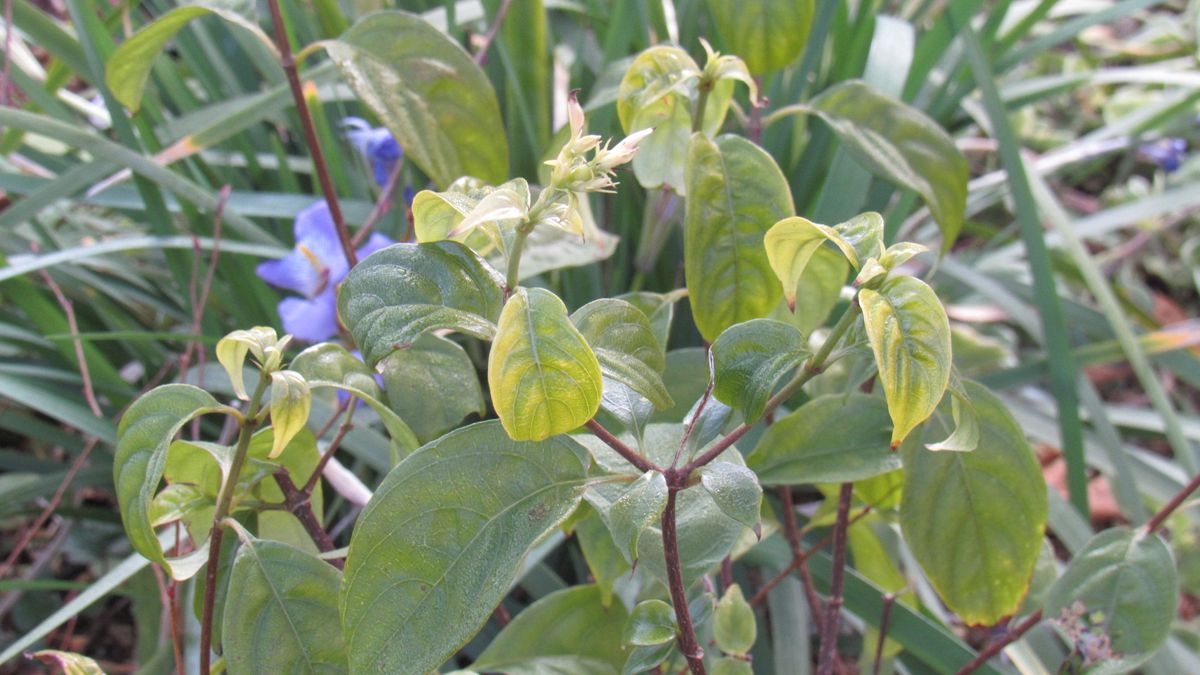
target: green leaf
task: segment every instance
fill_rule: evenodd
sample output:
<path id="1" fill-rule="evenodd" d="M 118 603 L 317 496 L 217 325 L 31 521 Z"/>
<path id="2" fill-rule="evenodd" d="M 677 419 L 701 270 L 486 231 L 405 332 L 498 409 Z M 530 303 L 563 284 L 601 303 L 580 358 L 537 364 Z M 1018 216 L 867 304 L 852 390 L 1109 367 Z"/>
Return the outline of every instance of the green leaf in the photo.
<path id="1" fill-rule="evenodd" d="M 330 623 L 336 615 L 341 574 L 331 565 L 309 554 L 282 543 L 257 539 L 251 536 L 239 526 L 235 526 L 242 541 L 231 572 L 223 617 L 223 643 L 226 668 L 229 672 L 272 672 L 347 673 L 347 658 L 341 631 L 330 629 Z"/>
<path id="2" fill-rule="evenodd" d="M 762 239 L 773 224 L 793 213 L 792 197 L 786 181 L 772 158 L 757 145 L 741 137 L 726 134 L 714 142 L 700 134 L 692 136 L 687 159 L 687 192 L 685 222 L 685 270 L 690 301 L 697 326 L 705 339 L 712 342 L 728 327 L 747 320 L 767 316 L 780 300 L 781 290 L 771 269 Z"/>
<path id="3" fill-rule="evenodd" d="M 885 224 L 882 216 L 876 212 L 864 212 L 832 227 L 841 242 L 849 245 L 851 252 L 847 253 L 847 257 L 857 269 L 869 258 L 880 257 L 884 251 L 884 232 Z M 840 248 L 843 244 L 836 240 L 830 240 Z M 907 245 L 918 247 L 918 251 L 925 248 L 915 244 Z"/>
<path id="4" fill-rule="evenodd" d="M 606 675 L 620 669 L 625 659 L 621 638 L 627 615 L 625 608 L 620 602 L 608 607 L 602 603 L 602 593 L 596 585 L 572 586 L 555 592 L 539 600 L 516 616 L 492 641 L 470 668 L 479 672 L 502 672 L 508 675 L 541 675 L 552 672 Z"/>
<path id="5" fill-rule="evenodd" d="M 486 75 L 460 45 L 416 15 L 400 11 L 382 11 L 365 16 L 337 39 L 326 44 L 329 54 L 359 98 L 381 119 L 414 163 L 442 189 L 461 176 L 472 176 L 497 185 L 508 178 L 508 146 L 495 93 Z"/>
<path id="6" fill-rule="evenodd" d="M 812 400 L 769 427 L 746 462 L 765 485 L 792 485 L 860 481 L 901 468 L 900 458 L 890 450 L 889 438 L 891 426 L 886 405 L 879 397 L 857 393 L 844 395 L 825 395 Z"/>
<path id="7" fill-rule="evenodd" d="M 833 85 L 811 101 L 810 106 L 835 132 L 857 160 L 875 175 L 917 192 L 926 202 L 943 235 L 943 252 L 949 249 L 961 229 L 965 210 L 968 176 L 967 161 L 948 134 L 935 122 L 917 109 L 881 92 L 862 81 L 852 80 Z"/>
<path id="8" fill-rule="evenodd" d="M 940 401 L 948 385 L 952 365 L 949 322 L 942 304 L 933 291 L 923 282 L 912 277 L 902 276 L 886 280 L 877 290 L 863 289 L 859 295 L 867 335 L 874 353 L 879 375 L 893 422 L 892 447 L 898 447 L 911 430 L 929 417 Z"/>
<path id="9" fill-rule="evenodd" d="M 306 348 L 290 362 L 290 369 L 300 374 L 309 382 L 319 382 L 338 383 L 357 390 L 376 398 L 381 398 L 383 394 L 372 370 L 343 346 L 333 343 L 322 343 Z"/>
<path id="10" fill-rule="evenodd" d="M 64 675 L 106 675 L 94 659 L 75 653 L 48 649 L 27 654 L 27 657 L 55 667 Z"/>
<path id="11" fill-rule="evenodd" d="M 844 256 L 857 268 L 858 264 L 853 248 L 830 227 L 814 223 L 803 217 L 793 216 L 781 220 L 771 227 L 763 238 L 770 266 L 782 285 L 784 296 L 790 310 L 794 312 L 801 279 L 811 258 L 824 247 L 826 241 L 832 242 L 840 248 Z"/>
<path id="12" fill-rule="evenodd" d="M 951 416 L 953 421 L 953 432 L 943 440 L 925 445 L 928 450 L 939 451 L 970 452 L 978 446 L 980 433 L 978 420 L 974 407 L 961 384 L 956 378 L 952 378 L 948 391 L 950 399 Z"/>
<path id="13" fill-rule="evenodd" d="M 258 26 L 256 3 L 246 0 L 206 0 L 201 2 L 191 2 L 173 9 L 140 30 L 114 50 L 106 65 L 105 79 L 114 96 L 126 107 L 135 113 L 139 108 L 150 71 L 155 61 L 170 40 L 192 20 L 211 15 L 216 15 L 249 31 L 269 48 L 272 53 L 276 53 L 273 42 Z"/>
<path id="14" fill-rule="evenodd" d="M 991 625 L 1015 612 L 1027 590 L 1038 557 L 1048 515 L 1046 485 L 1039 465 L 1022 431 L 1000 400 L 980 385 L 966 381 L 965 388 L 974 403 L 980 426 L 980 443 L 972 453 L 930 452 L 918 442 L 905 443 L 901 450 L 905 465 L 900 522 L 906 542 L 946 605 L 969 624 Z"/>
<path id="15" fill-rule="evenodd" d="M 671 605 L 659 599 L 650 599 L 637 604 L 631 612 L 625 625 L 622 639 L 624 643 L 639 646 L 653 646 L 671 642 L 676 636 L 675 614 Z"/>
<path id="16" fill-rule="evenodd" d="M 273 432 L 273 446 L 269 456 L 272 460 L 279 455 L 294 436 L 306 426 L 311 408 L 312 396 L 308 383 L 301 374 L 291 370 L 271 372 L 271 390 L 270 415 Z"/>
<path id="17" fill-rule="evenodd" d="M 236 410 L 219 404 L 210 394 L 194 386 L 182 384 L 169 384 L 154 389 L 134 401 L 119 422 L 117 446 L 113 462 L 114 480 L 123 524 L 133 548 L 150 560 L 162 565 L 174 574 L 187 573 L 182 558 L 167 559 L 153 528 L 150 510 L 153 499 L 162 479 L 168 450 L 175 434 L 194 418 L 211 413 L 238 414 Z"/>
<path id="18" fill-rule="evenodd" d="M 361 515 L 351 540 L 340 603 L 352 672 L 376 670 L 421 675 L 442 664 L 478 631 L 507 592 L 525 553 L 550 529 L 567 517 L 578 504 L 587 480 L 585 450 L 565 435 L 537 443 L 512 441 L 498 422 L 492 420 L 459 429 L 417 450 L 388 474 Z"/>
<path id="19" fill-rule="evenodd" d="M 603 385 L 604 390 L 602 395 L 601 404 L 601 409 L 616 418 L 639 442 L 643 435 L 645 426 L 655 411 L 655 406 L 649 401 L 624 384 L 610 380 L 606 380 Z"/>
<path id="20" fill-rule="evenodd" d="M 642 311 L 650 321 L 651 328 L 663 349 L 667 348 L 670 331 L 674 315 L 674 306 L 681 299 L 686 296 L 686 291 L 681 289 L 666 293 L 655 293 L 642 291 L 626 293 L 615 297 L 617 299 L 627 301 Z"/>
<path id="21" fill-rule="evenodd" d="M 614 585 L 618 578 L 628 574 L 632 568 L 615 544 L 609 529 L 595 510 L 587 504 L 581 504 L 579 508 L 582 513 L 574 524 L 573 531 L 579 544 L 589 571 L 601 594 L 601 602 L 606 608 L 612 604 Z"/>
<path id="22" fill-rule="evenodd" d="M 707 491 L 719 508 L 728 516 L 749 527 L 754 528 L 759 524 L 762 498 L 762 488 L 755 473 L 742 465 L 725 462 L 713 462 L 700 469 L 699 474 L 702 487 Z"/>
<path id="23" fill-rule="evenodd" d="M 577 429 L 593 417 L 598 410 L 601 397 L 602 379 L 599 362 L 584 338 L 568 318 L 565 306 L 552 292 L 538 288 L 519 288 L 506 304 L 500 317 L 498 330 L 489 356 L 488 381 L 494 407 L 505 429 L 514 440 L 540 440 Z"/>
<path id="24" fill-rule="evenodd" d="M 762 415 L 768 401 L 780 385 L 789 379 L 792 373 L 803 364 L 809 354 L 806 341 L 798 329 L 785 323 L 770 319 L 753 319 L 730 327 L 720 334 L 711 346 L 715 375 L 713 394 L 718 400 L 742 412 L 747 423 L 755 423 Z"/>
<path id="25" fill-rule="evenodd" d="M 739 585 L 735 583 L 727 588 L 717 605 L 714 616 L 713 635 L 717 645 L 724 653 L 740 656 L 746 655 L 754 645 L 757 635 L 756 619 L 754 611 L 746 600 Z"/>
<path id="26" fill-rule="evenodd" d="M 615 543 L 627 562 L 634 563 L 637 559 L 637 545 L 642 533 L 659 521 L 667 503 L 668 489 L 664 475 L 657 471 L 649 471 L 638 478 L 623 491 L 602 513 Z"/>
<path id="27" fill-rule="evenodd" d="M 753 675 L 754 672 L 751 663 L 743 659 L 731 657 L 723 657 L 714 662 L 711 671 L 712 675 Z"/>
<path id="28" fill-rule="evenodd" d="M 589 303 L 572 313 L 571 320 L 590 345 L 599 363 L 603 376 L 627 386 L 661 409 L 670 408 L 674 403 L 662 381 L 661 375 L 665 366 L 665 353 L 655 334 L 645 313 L 630 303 L 618 299 L 604 298 Z"/>
<path id="29" fill-rule="evenodd" d="M 219 362 L 229 376 L 234 393 L 242 400 L 250 400 L 245 388 L 243 371 L 245 358 L 251 353 L 261 365 L 265 360 L 266 348 L 277 345 L 278 340 L 274 328 L 258 326 L 247 330 L 234 330 L 219 340 L 214 351 Z"/>
<path id="30" fill-rule="evenodd" d="M 761 75 L 788 65 L 797 59 L 805 48 L 814 13 L 814 0 L 743 0 L 733 3 L 717 0 L 709 0 L 707 4 L 719 31 L 730 51 L 743 59 L 752 74 Z"/>
<path id="31" fill-rule="evenodd" d="M 648 189 L 666 185 L 681 193 L 685 188 L 684 166 L 686 162 L 687 146 L 692 126 L 692 101 L 701 69 L 686 52 L 678 47 L 660 45 L 645 50 L 635 58 L 622 78 L 618 90 L 616 107 L 622 127 L 627 134 L 647 128 L 655 130 L 639 144 L 639 150 L 632 162 L 635 175 L 642 186 Z"/>
<path id="32" fill-rule="evenodd" d="M 482 339 L 490 339 L 495 333 L 495 323 L 503 303 L 503 277 L 470 249 L 457 242 L 443 241 L 424 244 L 396 244 L 373 253 L 351 270 L 341 288 L 338 297 L 339 316 L 351 332 L 369 366 L 373 366 L 393 351 L 411 345 L 422 334 L 433 329 L 454 329 Z"/>
<path id="33" fill-rule="evenodd" d="M 382 362 L 382 372 L 389 405 L 412 429 L 421 443 L 428 442 L 457 427 L 467 415 L 476 414 L 482 417 L 486 414 L 487 408 L 475 366 L 460 344 L 441 336 L 428 334 L 421 336 L 410 348 L 395 351 Z"/>
<path id="34" fill-rule="evenodd" d="M 1111 639 L 1111 654 L 1085 670 L 1090 674 L 1128 672 L 1146 661 L 1157 652 L 1167 639 L 1178 607 L 1179 585 L 1175 564 L 1169 547 L 1160 537 L 1142 529 L 1132 530 L 1126 527 L 1116 527 L 1097 534 L 1075 557 L 1049 591 L 1045 611 L 1046 618 L 1055 620 L 1068 636 L 1076 628 L 1089 643 L 1106 635 Z"/>

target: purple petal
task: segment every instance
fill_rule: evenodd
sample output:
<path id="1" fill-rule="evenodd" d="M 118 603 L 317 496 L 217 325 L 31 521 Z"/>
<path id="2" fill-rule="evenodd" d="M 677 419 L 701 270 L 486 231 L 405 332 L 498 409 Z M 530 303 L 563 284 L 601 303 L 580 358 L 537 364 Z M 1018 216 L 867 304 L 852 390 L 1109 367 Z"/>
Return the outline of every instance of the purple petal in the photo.
<path id="1" fill-rule="evenodd" d="M 360 261 L 373 253 L 396 242 L 386 236 L 379 233 L 372 233 L 367 241 L 357 252 L 358 257 Z"/>
<path id="2" fill-rule="evenodd" d="M 257 275 L 266 282 L 274 286 L 302 294 L 309 298 L 316 293 L 323 281 L 322 276 L 309 258 L 300 252 L 294 250 L 283 258 L 260 263 L 256 268 Z"/>
<path id="3" fill-rule="evenodd" d="M 320 342 L 335 336 L 338 330 L 335 289 L 331 285 L 311 300 L 291 297 L 286 298 L 279 303 L 278 309 L 285 332 L 293 335 L 296 339 L 308 342 Z"/>
<path id="4" fill-rule="evenodd" d="M 331 283 L 339 283 L 347 273 L 348 268 L 328 205 L 324 200 L 315 203 L 296 216 L 294 229 L 297 247 L 304 246 L 328 271 L 328 277 Z"/>

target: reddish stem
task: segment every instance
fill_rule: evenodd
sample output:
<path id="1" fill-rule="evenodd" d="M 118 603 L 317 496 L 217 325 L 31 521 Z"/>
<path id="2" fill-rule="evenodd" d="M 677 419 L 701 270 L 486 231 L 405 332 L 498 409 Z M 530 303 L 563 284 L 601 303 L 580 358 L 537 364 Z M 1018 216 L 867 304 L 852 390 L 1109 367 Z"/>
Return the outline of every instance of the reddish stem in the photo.
<path id="1" fill-rule="evenodd" d="M 1200 474 L 1197 474 L 1192 480 L 1165 505 L 1146 523 L 1145 527 L 1148 532 L 1154 532 L 1158 530 L 1169 516 L 1182 505 L 1185 500 L 1198 488 L 1200 488 Z"/>
<path id="2" fill-rule="evenodd" d="M 966 675 L 974 671 L 1000 652 L 1005 647 L 1019 639 L 1027 632 L 1040 622 L 1042 617 L 1042 610 L 1038 610 L 999 639 L 990 644 L 978 653 L 975 657 L 956 673 L 956 675 Z"/>
<path id="3" fill-rule="evenodd" d="M 822 632 L 818 670 L 816 675 L 831 675 L 833 671 L 840 612 L 843 602 L 843 594 L 847 533 L 849 522 L 849 511 L 853 490 L 853 483 L 847 482 L 841 485 L 838 504 L 836 524 L 834 530 L 833 566 L 829 596 L 826 607 L 825 623 Z"/>
<path id="4" fill-rule="evenodd" d="M 621 441 L 594 419 L 587 421 L 585 426 L 602 441 L 609 446 L 634 466 L 643 472 L 664 470 Z"/>
<path id="5" fill-rule="evenodd" d="M 676 616 L 679 633 L 679 645 L 693 675 L 706 675 L 703 659 L 704 652 L 698 643 L 689 610 L 686 592 L 683 581 L 676 526 L 676 489 L 670 488 L 668 494 L 668 500 L 661 519 L 661 527 L 669 589 Z"/>

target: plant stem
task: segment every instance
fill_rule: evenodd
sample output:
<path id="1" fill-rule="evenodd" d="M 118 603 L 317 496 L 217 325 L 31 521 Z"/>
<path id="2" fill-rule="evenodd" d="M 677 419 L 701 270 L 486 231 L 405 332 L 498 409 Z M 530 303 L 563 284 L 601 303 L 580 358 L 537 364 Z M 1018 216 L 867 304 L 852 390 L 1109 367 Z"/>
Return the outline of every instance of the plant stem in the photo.
<path id="1" fill-rule="evenodd" d="M 312 155 L 314 167 L 346 260 L 349 267 L 354 267 L 357 263 L 357 256 L 349 230 L 343 217 L 322 148 L 305 98 L 296 63 L 289 41 L 284 23 L 279 0 L 268 0 L 274 26 L 274 38 L 282 66 L 286 74 L 298 115 L 301 121 L 307 144 Z"/>
<path id="2" fill-rule="evenodd" d="M 693 117 L 692 133 L 702 132 L 704 121 L 707 101 L 713 84 L 705 81 L 702 77 L 698 87 L 698 94 L 696 108 Z"/>
<path id="3" fill-rule="evenodd" d="M 1192 480 L 1150 519 L 1144 526 L 1147 532 L 1153 533 L 1162 526 L 1163 522 L 1198 488 L 1200 488 L 1200 474 L 1197 474 Z"/>
<path id="4" fill-rule="evenodd" d="M 893 593 L 886 593 L 883 597 L 883 606 L 873 665 L 873 675 L 880 674 L 883 651 L 887 633 L 890 623 L 891 612 L 897 596 Z"/>
<path id="5" fill-rule="evenodd" d="M 817 675 L 831 675 L 833 671 L 840 612 L 843 602 L 843 592 L 849 511 L 853 490 L 853 482 L 846 482 L 841 485 L 837 511 L 837 518 L 834 532 L 833 565 L 829 597 L 825 609 L 826 613 L 825 622 L 821 632 L 820 655 Z"/>
<path id="6" fill-rule="evenodd" d="M 229 472 L 220 490 L 211 527 L 209 556 L 206 571 L 201 630 L 200 653 L 200 675 L 209 675 L 211 650 L 212 626 L 218 568 L 224 528 L 221 522 L 229 513 L 239 476 L 245 461 L 253 434 L 258 425 L 256 419 L 263 396 L 270 381 L 270 376 L 260 373 L 259 380 L 242 419 L 238 438 Z"/>
<path id="7" fill-rule="evenodd" d="M 531 230 L 531 224 L 518 227 L 512 247 L 509 254 L 504 292 L 504 297 L 506 301 L 519 284 L 519 270 L 520 262 L 526 240 Z"/>
<path id="8" fill-rule="evenodd" d="M 990 644 L 978 653 L 975 657 L 956 673 L 956 675 L 967 675 L 977 669 L 997 654 L 1005 647 L 1019 639 L 1027 632 L 1041 621 L 1043 611 L 1038 610 L 1013 629 L 1009 630 L 1004 636 Z"/>
<path id="9" fill-rule="evenodd" d="M 335 549 L 333 541 L 313 512 L 309 495 L 297 487 L 292 480 L 286 468 L 281 466 L 273 475 L 276 481 L 284 495 L 284 508 L 296 517 L 319 550 L 324 553 Z M 329 562 L 340 569 L 342 565 L 342 560 L 330 560 Z"/>
<path id="10" fill-rule="evenodd" d="M 853 324 L 861 310 L 856 300 L 842 316 L 832 330 L 820 350 L 806 361 L 800 372 L 779 391 L 769 399 L 764 409 L 764 415 L 768 415 L 811 379 L 821 373 L 834 348 Z M 705 465 L 712 461 L 746 433 L 753 425 L 743 423 L 716 443 L 704 454 L 682 467 L 681 471 L 686 478 L 692 471 Z"/>
<path id="11" fill-rule="evenodd" d="M 683 581 L 676 526 L 676 502 L 677 488 L 669 488 L 667 503 L 661 518 L 661 527 L 669 589 L 676 616 L 679 632 L 679 645 L 693 675 L 706 675 L 703 659 L 704 652 L 698 643 L 689 610 L 686 592 Z"/>
<path id="12" fill-rule="evenodd" d="M 662 469 L 633 449 L 621 441 L 594 419 L 587 421 L 585 426 L 602 441 L 613 449 L 631 464 L 643 472 L 654 471 L 662 471 Z"/>

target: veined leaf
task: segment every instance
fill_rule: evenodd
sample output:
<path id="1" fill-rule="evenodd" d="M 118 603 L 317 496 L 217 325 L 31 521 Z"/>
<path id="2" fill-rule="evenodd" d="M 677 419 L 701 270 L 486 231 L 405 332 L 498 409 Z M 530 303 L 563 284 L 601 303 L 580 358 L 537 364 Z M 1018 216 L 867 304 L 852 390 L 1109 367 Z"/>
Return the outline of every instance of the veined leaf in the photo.
<path id="1" fill-rule="evenodd" d="M 642 291 L 626 293 L 616 297 L 616 299 L 623 300 L 633 305 L 643 312 L 649 320 L 653 332 L 664 350 L 667 346 L 671 327 L 674 315 L 674 306 L 681 299 L 686 296 L 686 290 L 676 290 L 668 293 L 655 293 Z"/>
<path id="2" fill-rule="evenodd" d="M 1002 403 L 982 386 L 968 381 L 963 385 L 975 406 L 980 428 L 980 442 L 973 452 L 930 452 L 915 440 L 901 446 L 905 468 L 900 517 L 905 540 L 945 603 L 968 624 L 991 625 L 1017 611 L 1027 590 L 1036 564 L 1048 515 L 1045 479 L 1023 432 Z"/>
<path id="3" fill-rule="evenodd" d="M 641 142 L 632 162 L 635 175 L 642 187 L 653 188 L 665 185 L 681 192 L 685 189 L 684 167 L 686 162 L 687 144 L 692 124 L 691 101 L 701 70 L 687 52 L 677 47 L 660 45 L 645 50 L 635 58 L 621 81 L 617 95 L 617 110 L 623 129 L 627 134 L 647 128 L 654 128 L 653 132 Z"/>
<path id="4" fill-rule="evenodd" d="M 630 573 L 631 567 L 615 544 L 611 532 L 598 513 L 589 504 L 581 504 L 572 518 L 574 522 L 572 530 L 583 554 L 589 572 L 600 592 L 602 604 L 607 607 L 612 605 L 615 582 Z"/>
<path id="5" fill-rule="evenodd" d="M 709 0 L 708 7 L 729 50 L 743 59 L 752 74 L 762 75 L 790 64 L 802 53 L 806 45 L 814 14 L 814 0 L 741 0 L 737 3 L 720 0 Z"/>
<path id="6" fill-rule="evenodd" d="M 607 298 L 587 303 L 569 317 L 594 351 L 604 377 L 626 385 L 661 409 L 670 408 L 674 403 L 662 382 L 661 374 L 665 366 L 665 352 L 654 334 L 647 316 L 635 306 L 622 300 Z"/>
<path id="7" fill-rule="evenodd" d="M 1177 610 L 1179 594 L 1179 581 L 1170 548 L 1158 535 L 1124 527 L 1116 527 L 1099 533 L 1078 553 L 1051 588 L 1046 602 L 1045 617 L 1056 621 L 1066 633 L 1079 628 L 1084 640 L 1095 641 L 1106 635 L 1111 639 L 1111 653 L 1084 670 L 1090 674 L 1111 674 L 1129 672 L 1153 656 L 1167 639 Z"/>
<path id="8" fill-rule="evenodd" d="M 945 439 L 935 443 L 926 444 L 926 448 L 932 451 L 970 452 L 978 445 L 980 432 L 978 419 L 974 408 L 961 383 L 957 379 L 952 377 L 950 385 L 948 389 L 950 413 L 954 425 L 951 432 Z"/>
<path id="9" fill-rule="evenodd" d="M 668 496 L 668 489 L 664 475 L 657 471 L 648 471 L 630 484 L 601 513 L 612 535 L 614 542 L 626 561 L 632 564 L 637 560 L 637 543 L 643 532 L 659 520 L 666 505 Z"/>
<path id="10" fill-rule="evenodd" d="M 949 249 L 961 229 L 966 205 L 968 166 L 965 158 L 955 145 L 953 139 L 935 122 L 917 109 L 881 92 L 862 81 L 852 80 L 834 85 L 812 100 L 809 106 L 831 127 L 857 160 L 872 173 L 921 194 L 943 234 L 943 252 Z"/>
<path id="11" fill-rule="evenodd" d="M 812 400 L 768 427 L 754 451 L 747 459 L 748 466 L 755 471 L 762 482 L 771 485 L 792 485 L 860 481 L 901 468 L 900 458 L 889 447 L 890 422 L 886 405 L 880 398 L 859 393 L 843 395 L 825 395 Z"/>
<path id="12" fill-rule="evenodd" d="M 674 611 L 671 605 L 659 599 L 650 599 L 638 603 L 630 614 L 624 627 L 622 639 L 624 643 L 636 646 L 653 646 L 667 643 L 675 639 L 677 631 Z"/>
<path id="13" fill-rule="evenodd" d="M 460 176 L 472 176 L 497 185 L 508 178 L 508 145 L 495 93 L 488 78 L 461 46 L 418 16 L 400 11 L 381 11 L 364 16 L 338 39 L 327 43 L 328 52 L 360 99 L 378 115 L 416 165 L 443 189 Z"/>
<path id="14" fill-rule="evenodd" d="M 718 507 L 728 516 L 752 529 L 759 524 L 762 498 L 762 488 L 755 473 L 744 465 L 725 462 L 713 462 L 701 468 L 699 474 L 701 485 L 709 494 Z"/>
<path id="15" fill-rule="evenodd" d="M 571 513 L 580 500 L 586 481 L 587 452 L 569 437 L 561 436 L 540 442 L 512 441 L 498 422 L 488 421 L 459 429 L 421 448 L 389 473 L 361 515 L 350 544 L 340 604 L 352 672 L 384 669 L 390 672 L 423 675 L 444 662 L 479 630 L 508 590 L 522 558 L 534 543 Z"/>
<path id="16" fill-rule="evenodd" d="M 410 345 L 422 334 L 433 329 L 450 328 L 487 340 L 494 335 L 503 300 L 503 277 L 470 249 L 458 242 L 442 241 L 428 244 L 396 244 L 373 253 L 350 271 L 338 294 L 338 312 L 362 351 L 367 365 L 373 366 L 393 351 Z"/>
<path id="17" fill-rule="evenodd" d="M 215 15 L 250 32 L 267 46 L 269 50 L 277 55 L 273 42 L 258 26 L 256 4 L 249 0 L 204 0 L 199 2 L 190 2 L 173 9 L 138 31 L 113 52 L 106 65 L 105 79 L 114 96 L 130 110 L 136 112 L 140 106 L 145 86 L 152 66 L 170 39 L 193 20 L 204 16 Z"/>
<path id="18" fill-rule="evenodd" d="M 288 443 L 307 423 L 311 408 L 312 396 L 309 386 L 303 375 L 290 369 L 271 373 L 271 390 L 270 413 L 274 441 L 269 457 L 273 459 L 279 455 Z"/>
<path id="19" fill-rule="evenodd" d="M 584 338 L 568 318 L 565 306 L 552 292 L 538 288 L 519 288 L 506 304 L 500 317 L 498 331 L 489 356 L 488 379 L 494 407 L 505 429 L 514 440 L 540 440 L 577 429 L 594 416 L 599 407 L 602 389 L 601 369 L 596 356 Z"/>
<path id="20" fill-rule="evenodd" d="M 717 645 L 723 652 L 740 656 L 748 653 L 755 643 L 757 635 L 756 619 L 754 611 L 746 600 L 739 585 L 735 583 L 727 588 L 717 605 L 714 615 L 713 635 Z"/>
<path id="21" fill-rule="evenodd" d="M 485 415 L 487 408 L 476 370 L 468 355 L 457 342 L 432 334 L 422 335 L 410 348 L 395 351 L 382 362 L 382 371 L 388 403 L 415 433 L 421 443 L 429 442 L 459 425 L 470 414 Z"/>
<path id="22" fill-rule="evenodd" d="M 595 585 L 588 584 L 559 590 L 539 600 L 516 616 L 492 641 L 470 668 L 479 672 L 502 672 L 508 675 L 542 675 L 549 672 L 576 673 L 583 675 L 599 675 L 613 673 L 621 667 L 625 659 L 621 638 L 627 615 L 624 605 L 619 602 L 609 606 L 603 605 L 600 589 Z"/>
<path id="23" fill-rule="evenodd" d="M 284 673 L 289 672 L 322 673 L 347 673 L 347 657 L 341 631 L 330 629 L 330 622 L 336 615 L 341 574 L 330 564 L 286 544 L 253 538 L 239 526 L 235 526 L 242 541 L 231 572 L 224 610 L 222 632 L 226 669 L 230 672 Z"/>
<path id="24" fill-rule="evenodd" d="M 779 301 L 782 293 L 771 269 L 762 239 L 773 224 L 793 213 L 791 193 L 779 168 L 764 150 L 744 138 L 728 135 L 713 141 L 697 133 L 692 138 L 688 153 L 685 228 L 685 269 L 690 301 L 697 326 L 705 339 L 712 342 L 728 327 L 747 320 L 767 316 Z"/>
<path id="25" fill-rule="evenodd" d="M 788 324 L 770 319 L 755 319 L 729 327 L 719 335 L 712 345 L 712 353 L 715 375 L 713 394 L 717 399 L 742 412 L 747 423 L 755 423 L 762 415 L 768 401 L 778 387 L 798 368 L 803 364 L 808 355 L 807 343 L 799 330 Z"/>
<path id="26" fill-rule="evenodd" d="M 912 277 L 902 276 L 888 279 L 875 290 L 863 289 L 859 295 L 867 335 L 874 353 L 879 375 L 893 422 L 892 447 L 898 447 L 911 430 L 930 416 L 936 408 L 948 386 L 952 362 L 949 323 L 944 308 L 934 292 L 923 282 Z"/>
<path id="27" fill-rule="evenodd" d="M 127 410 L 118 427 L 118 442 L 113 462 L 114 478 L 123 525 L 134 549 L 150 560 L 162 565 L 174 574 L 184 574 L 195 571 L 180 558 L 167 559 L 154 530 L 150 513 L 152 501 L 162 479 L 168 450 L 175 434 L 192 419 L 208 413 L 238 414 L 236 410 L 219 404 L 210 394 L 194 386 L 183 384 L 169 384 L 154 389 L 137 399 Z"/>

